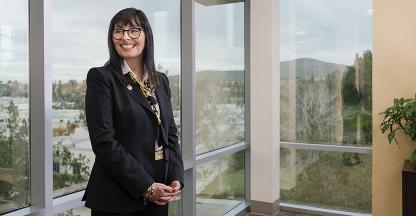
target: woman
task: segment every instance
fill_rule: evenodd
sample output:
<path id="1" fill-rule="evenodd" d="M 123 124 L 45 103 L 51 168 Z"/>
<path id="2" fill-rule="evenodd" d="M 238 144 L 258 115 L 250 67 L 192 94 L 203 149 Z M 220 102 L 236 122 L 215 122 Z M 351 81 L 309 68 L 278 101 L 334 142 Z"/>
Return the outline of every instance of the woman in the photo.
<path id="1" fill-rule="evenodd" d="M 87 188 L 83 198 L 86 206 L 92 209 L 91 215 L 168 215 L 168 203 L 177 197 L 183 185 L 183 163 L 170 101 L 171 95 L 167 75 L 155 71 L 153 39 L 151 27 L 146 17 L 142 11 L 132 8 L 127 8 L 117 13 L 111 20 L 108 32 L 108 43 L 110 59 L 104 66 L 90 69 L 87 76 L 86 108 L 86 118 L 92 147 L 96 157 Z"/>

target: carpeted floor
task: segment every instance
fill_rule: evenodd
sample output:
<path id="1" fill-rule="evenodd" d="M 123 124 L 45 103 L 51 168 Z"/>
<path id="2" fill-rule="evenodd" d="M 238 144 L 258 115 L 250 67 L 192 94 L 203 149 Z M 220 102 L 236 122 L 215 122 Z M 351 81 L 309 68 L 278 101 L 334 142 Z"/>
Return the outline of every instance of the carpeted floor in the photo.
<path id="1" fill-rule="evenodd" d="M 300 213 L 288 212 L 280 211 L 278 214 L 278 216 L 314 216 L 316 215 L 304 214 Z"/>

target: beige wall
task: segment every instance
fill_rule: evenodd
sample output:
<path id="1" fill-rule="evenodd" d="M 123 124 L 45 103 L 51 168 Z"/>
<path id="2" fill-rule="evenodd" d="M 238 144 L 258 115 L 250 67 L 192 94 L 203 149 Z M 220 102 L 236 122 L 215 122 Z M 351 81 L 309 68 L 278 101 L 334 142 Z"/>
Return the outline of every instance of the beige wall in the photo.
<path id="1" fill-rule="evenodd" d="M 374 0 L 374 23 L 373 36 L 374 40 L 373 48 L 374 52 L 373 57 L 373 139 L 374 146 L 373 163 L 373 207 L 372 211 L 374 216 L 394 216 L 402 214 L 401 181 L 401 172 L 403 164 L 403 160 L 408 158 L 415 145 L 411 145 L 409 140 L 405 137 L 400 137 L 401 145 L 401 150 L 394 144 L 388 144 L 386 136 L 381 134 L 379 128 L 382 117 L 378 114 L 391 104 L 394 97 L 412 97 L 416 92 L 416 0 L 401 0 L 397 1 L 387 0 Z"/>

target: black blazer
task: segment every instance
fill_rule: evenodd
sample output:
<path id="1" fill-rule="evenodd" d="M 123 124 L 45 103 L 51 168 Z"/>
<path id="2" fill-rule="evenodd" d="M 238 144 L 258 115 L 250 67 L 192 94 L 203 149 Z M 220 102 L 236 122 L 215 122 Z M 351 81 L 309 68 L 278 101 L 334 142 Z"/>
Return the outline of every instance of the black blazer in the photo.
<path id="1" fill-rule="evenodd" d="M 141 211 L 144 207 L 143 194 L 154 181 L 155 172 L 154 147 L 156 139 L 165 146 L 165 184 L 169 184 L 175 180 L 180 181 L 183 188 L 183 163 L 170 101 L 171 95 L 168 79 L 165 74 L 159 73 L 160 79 L 160 85 L 155 91 L 159 104 L 161 116 L 161 125 L 158 124 L 155 116 L 152 112 L 147 100 L 138 86 L 115 74 L 107 66 L 89 69 L 86 81 L 87 87 L 85 102 L 86 118 L 92 147 L 96 157 L 91 173 L 87 188 L 82 200 L 86 200 L 85 206 L 95 210 L 101 211 L 126 213 Z"/>

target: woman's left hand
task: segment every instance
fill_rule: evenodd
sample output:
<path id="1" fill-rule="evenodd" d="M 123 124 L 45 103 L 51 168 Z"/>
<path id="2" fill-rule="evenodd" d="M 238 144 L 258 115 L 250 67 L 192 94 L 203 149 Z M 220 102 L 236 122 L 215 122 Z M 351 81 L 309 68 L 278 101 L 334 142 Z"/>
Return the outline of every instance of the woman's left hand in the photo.
<path id="1" fill-rule="evenodd" d="M 176 196 L 180 194 L 182 192 L 180 191 L 181 185 L 179 181 L 172 181 L 170 185 L 171 189 L 172 187 L 172 192 L 176 195 L 172 196 L 172 198 L 167 202 L 170 202 L 176 199 Z"/>
<path id="2" fill-rule="evenodd" d="M 177 192 L 181 190 L 180 189 L 181 185 L 179 181 L 172 181 L 170 185 L 172 187 L 173 191 L 173 192 Z"/>

